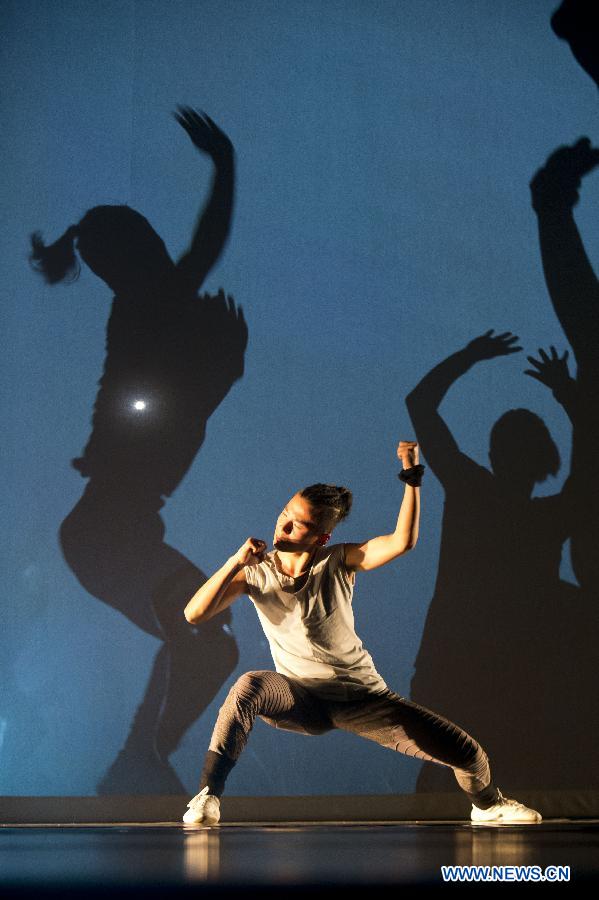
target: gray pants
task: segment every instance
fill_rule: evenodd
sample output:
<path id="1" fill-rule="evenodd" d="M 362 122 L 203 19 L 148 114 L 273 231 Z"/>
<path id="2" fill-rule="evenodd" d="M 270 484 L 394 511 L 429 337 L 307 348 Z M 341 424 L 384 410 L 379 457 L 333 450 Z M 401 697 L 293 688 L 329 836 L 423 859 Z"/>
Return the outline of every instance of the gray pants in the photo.
<path id="1" fill-rule="evenodd" d="M 272 671 L 253 671 L 242 675 L 233 686 L 220 710 L 210 743 L 210 748 L 203 776 L 204 784 L 211 783 L 211 770 L 221 768 L 220 759 L 228 772 L 243 751 L 257 715 L 273 727 L 309 735 L 316 735 L 337 728 L 374 741 L 384 746 L 413 757 L 451 767 L 459 785 L 476 805 L 486 809 L 497 801 L 498 793 L 492 782 L 487 755 L 476 741 L 459 727 L 429 710 L 401 697 L 390 690 L 377 694 L 365 692 L 355 699 L 339 701 L 326 700 L 318 697 L 298 681 Z"/>

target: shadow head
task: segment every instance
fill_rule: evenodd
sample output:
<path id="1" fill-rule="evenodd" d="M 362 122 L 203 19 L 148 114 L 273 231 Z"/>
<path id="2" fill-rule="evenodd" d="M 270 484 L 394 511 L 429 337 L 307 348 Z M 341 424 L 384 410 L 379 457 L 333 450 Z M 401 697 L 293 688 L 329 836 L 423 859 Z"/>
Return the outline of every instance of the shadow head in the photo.
<path id="1" fill-rule="evenodd" d="M 163 241 L 145 217 L 126 205 L 114 206 L 95 206 L 85 214 L 76 228 L 76 247 L 81 258 L 93 272 L 117 292 L 151 284 L 174 267 Z"/>
<path id="2" fill-rule="evenodd" d="M 516 489 L 532 491 L 535 484 L 544 482 L 550 475 L 554 476 L 558 473 L 561 461 L 558 449 L 547 427 L 541 418 L 529 410 L 520 408 L 507 411 L 493 425 L 490 435 L 489 460 L 494 474 L 500 479 L 509 483 Z"/>

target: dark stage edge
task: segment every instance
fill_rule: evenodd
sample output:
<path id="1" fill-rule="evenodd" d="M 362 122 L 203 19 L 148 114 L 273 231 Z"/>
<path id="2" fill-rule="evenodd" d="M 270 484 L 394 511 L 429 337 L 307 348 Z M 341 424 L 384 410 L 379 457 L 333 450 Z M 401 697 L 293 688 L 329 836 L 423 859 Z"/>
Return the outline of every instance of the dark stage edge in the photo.
<path id="1" fill-rule="evenodd" d="M 274 825 L 226 824 L 208 828 L 171 823 L 98 824 L 62 826 L 3 826 L 0 830 L 0 898 L 96 898 L 109 892 L 131 897 L 227 896 L 273 898 L 287 895 L 304 896 L 319 890 L 333 897 L 363 897 L 365 891 L 376 890 L 376 896 L 395 897 L 400 887 L 481 887 L 481 882 L 443 882 L 441 865 L 489 867 L 488 878 L 497 879 L 501 873 L 507 880 L 486 880 L 483 887 L 545 887 L 548 881 L 514 881 L 516 867 L 537 867 L 543 875 L 549 866 L 569 867 L 569 880 L 556 882 L 554 890 L 599 884 L 599 820 L 569 821 L 551 820 L 532 826 L 474 826 L 466 821 L 359 823 L 279 823 Z"/>
<path id="2" fill-rule="evenodd" d="M 443 794 L 320 796 L 233 797 L 225 795 L 222 800 L 222 820 L 229 823 L 326 822 L 334 821 L 355 822 L 390 822 L 407 821 L 468 820 L 471 808 L 465 796 L 457 791 Z M 106 795 L 90 797 L 28 797 L 6 796 L 0 798 L 0 824 L 11 824 L 162 823 L 180 823 L 190 796 L 139 795 L 125 796 Z M 591 819 L 599 817 L 599 791 L 505 791 L 507 796 L 515 796 L 527 805 L 540 811 L 545 818 Z"/>

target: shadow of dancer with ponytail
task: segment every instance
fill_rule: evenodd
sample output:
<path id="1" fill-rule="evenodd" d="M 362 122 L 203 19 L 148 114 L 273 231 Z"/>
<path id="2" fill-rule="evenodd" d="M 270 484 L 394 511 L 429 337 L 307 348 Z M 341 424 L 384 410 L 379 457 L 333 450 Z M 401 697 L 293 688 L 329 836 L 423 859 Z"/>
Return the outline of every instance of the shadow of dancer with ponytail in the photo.
<path id="1" fill-rule="evenodd" d="M 175 265 L 159 236 L 143 216 L 127 206 L 97 206 L 52 245 L 45 247 L 38 233 L 32 236 L 32 262 L 51 285 L 77 274 L 78 255 L 115 293 L 107 329 L 106 359 L 93 414 L 92 431 L 82 455 L 72 463 L 88 482 L 82 497 L 61 525 L 60 538 L 64 558 L 87 592 L 116 609 L 139 628 L 162 640 L 145 693 L 122 749 L 98 785 L 98 793 L 178 793 L 184 789 L 167 759 L 192 723 L 198 718 L 238 663 L 238 653 L 228 611 L 201 626 L 191 627 L 182 614 L 189 595 L 206 577 L 196 565 L 164 541 L 165 528 L 159 511 L 184 477 L 203 442 L 207 420 L 242 374 L 247 331 L 242 312 L 221 290 L 215 297 L 197 292 L 222 251 L 230 229 L 234 186 L 234 157 L 232 143 L 208 116 L 181 107 L 175 117 L 199 150 L 211 156 L 215 169 L 211 195 L 199 221 L 189 249 Z"/>

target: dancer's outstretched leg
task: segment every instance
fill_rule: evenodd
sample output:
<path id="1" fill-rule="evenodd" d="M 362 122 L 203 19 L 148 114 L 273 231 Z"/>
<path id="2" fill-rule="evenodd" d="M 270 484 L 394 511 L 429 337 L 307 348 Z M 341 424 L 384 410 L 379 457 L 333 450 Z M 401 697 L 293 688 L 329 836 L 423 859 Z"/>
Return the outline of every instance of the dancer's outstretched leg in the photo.
<path id="1" fill-rule="evenodd" d="M 328 709 L 332 724 L 336 727 L 359 735 L 404 754 L 451 767 L 458 783 L 473 805 L 471 817 L 473 822 L 489 822 L 505 824 L 537 822 L 541 820 L 540 814 L 515 801 L 506 799 L 492 782 L 490 767 L 487 755 L 478 742 L 457 725 L 429 710 L 388 690 L 384 693 L 369 695 L 352 702 L 329 704 Z"/>
<path id="2" fill-rule="evenodd" d="M 226 780 L 245 747 L 257 716 L 275 727 L 311 735 L 321 734 L 333 728 L 326 712 L 326 701 L 321 701 L 296 681 L 276 672 L 262 670 L 245 673 L 235 682 L 219 712 L 200 779 L 200 791 L 188 804 L 189 808 L 182 820 L 188 824 L 214 824 L 220 820 L 220 806 L 219 799 L 223 792 Z"/>

